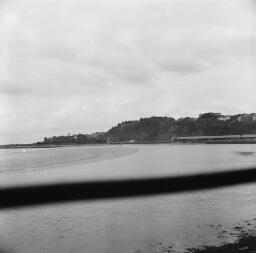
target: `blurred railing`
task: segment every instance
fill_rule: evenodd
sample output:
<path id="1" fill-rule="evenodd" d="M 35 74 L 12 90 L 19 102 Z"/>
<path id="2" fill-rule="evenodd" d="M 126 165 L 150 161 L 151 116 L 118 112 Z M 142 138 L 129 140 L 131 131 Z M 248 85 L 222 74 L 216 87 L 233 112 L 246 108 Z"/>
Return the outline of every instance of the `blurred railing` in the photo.
<path id="1" fill-rule="evenodd" d="M 101 199 L 110 199 L 130 197 L 149 196 L 163 194 L 169 194 L 194 191 L 211 189 L 216 188 L 241 184 L 256 182 L 256 168 L 247 168 L 238 170 L 203 174 L 179 176 L 155 178 L 134 179 L 120 180 L 98 181 L 63 183 L 51 184 L 33 185 L 14 187 L 0 188 L 0 209 L 48 204 L 75 201 L 89 201 Z"/>

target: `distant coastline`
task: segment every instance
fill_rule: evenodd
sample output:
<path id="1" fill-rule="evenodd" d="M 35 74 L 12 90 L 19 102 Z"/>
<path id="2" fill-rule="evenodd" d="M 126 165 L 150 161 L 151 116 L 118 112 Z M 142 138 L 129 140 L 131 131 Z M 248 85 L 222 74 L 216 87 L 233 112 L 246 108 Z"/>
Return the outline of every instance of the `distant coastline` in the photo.
<path id="1" fill-rule="evenodd" d="M 216 144 L 256 144 L 256 113 L 229 115 L 223 115 L 220 113 L 209 112 L 201 114 L 196 118 L 187 117 L 176 119 L 169 117 L 158 117 L 142 118 L 138 120 L 126 121 L 120 123 L 105 132 L 97 132 L 90 134 L 70 134 L 58 136 L 46 137 L 40 142 L 29 144 L 13 144 L 0 146 L 0 148 L 47 148 L 62 147 L 70 145 L 107 144 L 146 144 L 169 143 L 193 143 Z"/>
<path id="2" fill-rule="evenodd" d="M 34 143 L 36 144 L 14 144 L 0 145 L 0 149 L 19 149 L 36 148 L 53 148 L 70 147 L 78 146 L 91 145 L 107 145 L 107 143 L 99 144 L 66 144 L 54 144 L 56 145 L 48 144 L 40 144 Z"/>
<path id="3" fill-rule="evenodd" d="M 181 145 L 202 144 L 256 144 L 256 139 L 249 139 L 241 140 L 232 139 L 228 140 L 218 140 L 198 141 L 134 141 L 130 142 L 130 141 L 117 142 L 113 142 L 97 144 L 96 143 L 92 144 L 58 144 L 54 145 L 36 144 L 22 144 L 0 145 L 0 149 L 19 149 L 38 148 L 53 148 L 70 147 L 85 146 L 85 145 L 89 146 L 94 145 L 92 146 L 103 145 L 121 145 L 142 144 L 166 144 Z"/>

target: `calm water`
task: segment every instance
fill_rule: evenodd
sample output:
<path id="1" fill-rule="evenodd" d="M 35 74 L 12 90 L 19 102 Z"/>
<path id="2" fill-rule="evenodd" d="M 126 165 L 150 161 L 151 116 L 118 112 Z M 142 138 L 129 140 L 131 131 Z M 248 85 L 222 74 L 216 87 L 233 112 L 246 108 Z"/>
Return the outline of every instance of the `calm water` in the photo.
<path id="1" fill-rule="evenodd" d="M 204 244 L 218 244 L 230 239 L 229 235 L 218 236 L 219 232 L 225 230 L 230 232 L 235 225 L 243 225 L 246 219 L 253 225 L 253 220 L 256 216 L 256 185 L 244 185 L 215 190 L 153 197 L 116 200 L 84 202 L 43 206 L 13 210 L 5 210 L 0 212 L 0 239 L 1 247 L 7 252 L 32 253 L 36 252 L 77 253 L 83 252 L 95 253 L 140 252 L 163 252 L 169 246 L 181 251 L 188 247 Z M 53 149 L 0 150 L 0 185 L 10 185 L 64 181 L 123 178 L 132 177 L 173 175 L 241 168 L 256 165 L 256 145 L 157 145 L 88 146 L 59 148 Z"/>

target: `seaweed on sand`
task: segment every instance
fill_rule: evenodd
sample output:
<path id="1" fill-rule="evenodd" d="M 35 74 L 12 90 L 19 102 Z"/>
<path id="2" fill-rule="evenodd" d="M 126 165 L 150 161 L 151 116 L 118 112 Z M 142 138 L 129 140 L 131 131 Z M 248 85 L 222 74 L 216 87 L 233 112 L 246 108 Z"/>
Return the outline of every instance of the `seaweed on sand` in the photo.
<path id="1" fill-rule="evenodd" d="M 239 253 L 237 252 L 246 253 L 256 253 L 256 236 L 254 235 L 242 234 L 238 240 L 232 243 L 228 243 L 220 246 L 206 246 L 199 248 L 191 248 L 187 249 L 186 253 Z"/>

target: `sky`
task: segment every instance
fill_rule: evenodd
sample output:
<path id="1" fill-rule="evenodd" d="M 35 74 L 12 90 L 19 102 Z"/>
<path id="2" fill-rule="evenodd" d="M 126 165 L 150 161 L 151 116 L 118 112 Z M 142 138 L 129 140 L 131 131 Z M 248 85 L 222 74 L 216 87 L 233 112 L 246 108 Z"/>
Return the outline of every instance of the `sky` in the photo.
<path id="1" fill-rule="evenodd" d="M 119 122 L 153 116 L 167 116 L 177 118 L 188 116 L 195 117 L 204 112 L 220 112 L 224 114 L 232 114 L 256 112 L 256 0 L 250 0 L 80 0 L 0 0 L 0 144 L 15 143 L 26 143 L 40 141 L 46 136 L 81 133 L 89 133 L 107 130 Z"/>

